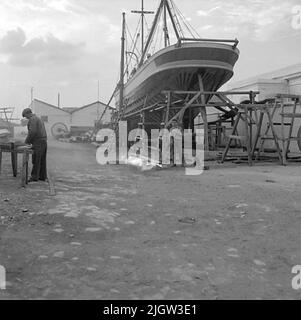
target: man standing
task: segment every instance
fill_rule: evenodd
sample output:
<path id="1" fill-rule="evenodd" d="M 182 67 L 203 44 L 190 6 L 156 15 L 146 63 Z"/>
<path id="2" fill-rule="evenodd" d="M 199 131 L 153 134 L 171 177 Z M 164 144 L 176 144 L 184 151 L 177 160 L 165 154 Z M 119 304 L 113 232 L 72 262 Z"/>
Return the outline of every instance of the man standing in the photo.
<path id="1" fill-rule="evenodd" d="M 28 119 L 28 133 L 27 137 L 25 141 L 26 144 L 32 144 L 33 151 L 32 160 L 33 166 L 29 182 L 41 180 L 42 181 L 47 181 L 47 168 L 46 164 L 47 146 L 47 136 L 44 124 L 40 118 L 33 114 L 30 108 L 25 108 L 22 113 L 22 116 Z"/>

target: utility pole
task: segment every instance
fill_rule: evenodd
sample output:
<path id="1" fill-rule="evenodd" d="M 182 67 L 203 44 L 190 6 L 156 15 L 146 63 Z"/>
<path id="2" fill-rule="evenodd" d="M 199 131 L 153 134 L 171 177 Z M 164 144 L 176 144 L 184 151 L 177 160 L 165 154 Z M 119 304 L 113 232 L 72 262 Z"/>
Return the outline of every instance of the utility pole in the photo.
<path id="1" fill-rule="evenodd" d="M 99 101 L 100 97 L 100 88 L 99 79 L 98 82 L 98 97 L 97 101 Z"/>
<path id="2" fill-rule="evenodd" d="M 31 104 L 33 100 L 33 95 L 34 87 L 31 87 L 31 102 L 30 100 Z"/>

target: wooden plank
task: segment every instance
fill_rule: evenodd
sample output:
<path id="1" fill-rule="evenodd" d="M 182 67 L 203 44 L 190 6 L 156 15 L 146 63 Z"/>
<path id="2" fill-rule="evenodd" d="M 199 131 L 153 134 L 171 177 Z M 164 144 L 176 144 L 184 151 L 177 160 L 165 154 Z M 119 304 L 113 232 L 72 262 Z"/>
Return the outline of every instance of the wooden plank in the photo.
<path id="1" fill-rule="evenodd" d="M 31 154 L 33 153 L 31 149 L 30 151 L 26 152 L 26 163 L 27 161 L 26 166 L 26 173 L 25 171 L 26 177 L 25 176 L 26 181 L 25 179 L 26 184 L 28 184 L 28 179 L 29 175 L 28 171 L 30 170 L 28 170 L 29 156 L 30 152 Z"/>
<path id="2" fill-rule="evenodd" d="M 291 113 L 280 113 L 281 116 L 289 118 L 301 118 L 301 113 L 295 113 L 297 114 Z"/>
<path id="3" fill-rule="evenodd" d="M 301 139 L 300 137 L 291 137 L 290 140 L 296 141 L 300 141 Z"/>
<path id="4" fill-rule="evenodd" d="M 248 109 L 245 105 L 244 110 L 245 108 L 245 114 L 246 118 L 244 122 L 245 122 L 246 138 L 247 149 L 248 155 L 248 162 L 249 166 L 252 166 L 252 159 L 251 152 L 252 152 L 251 148 L 250 131 L 250 125 L 248 121 Z M 251 121 L 250 122 L 251 124 Z"/>
<path id="5" fill-rule="evenodd" d="M 279 122 L 273 122 L 274 127 L 275 125 L 278 126 L 283 125 Z M 291 126 L 291 123 L 283 123 L 284 126 Z"/>
<path id="6" fill-rule="evenodd" d="M 14 143 L 11 143 L 11 161 L 13 173 L 14 178 L 15 177 L 17 177 L 18 161 L 16 160 L 18 160 L 17 156 L 17 152 L 16 152 Z"/>
<path id="7" fill-rule="evenodd" d="M 165 123 L 167 123 L 169 119 L 169 115 L 171 104 L 171 92 L 168 92 L 167 95 L 167 105 L 165 119 Z"/>
<path id="8" fill-rule="evenodd" d="M 300 95 L 288 94 L 277 94 L 276 97 L 279 98 L 301 98 L 301 97 Z"/>
<path id="9" fill-rule="evenodd" d="M 276 149 L 277 147 L 277 151 L 279 158 L 280 162 L 282 163 L 283 159 L 282 158 L 280 147 L 278 141 L 277 135 L 274 128 L 273 123 L 273 122 L 272 118 L 275 112 L 274 113 L 275 109 L 274 107 L 272 114 L 272 115 L 270 114 L 269 109 L 265 109 L 266 115 L 267 113 L 269 123 L 269 127 L 271 130 L 272 134 L 274 138 Z"/>
<path id="10" fill-rule="evenodd" d="M 212 94 L 216 95 L 220 94 L 227 95 L 235 95 L 244 94 L 248 94 L 251 92 L 249 91 L 232 91 L 234 92 L 228 91 L 203 91 L 202 94 L 207 94 L 212 95 Z M 179 95 L 186 94 L 196 94 L 200 92 L 201 91 L 185 91 L 177 90 L 172 92 L 175 94 L 181 94 Z M 162 93 L 167 93 L 170 91 L 164 90 L 163 89 Z M 253 91 L 253 93 L 257 94 L 261 93 L 258 91 Z"/>
<path id="11" fill-rule="evenodd" d="M 56 194 L 54 181 L 50 175 L 48 171 L 48 179 L 49 191 L 49 195 L 51 196 L 55 196 Z"/>
<path id="12" fill-rule="evenodd" d="M 225 149 L 224 149 L 221 161 L 222 164 L 224 162 L 227 156 L 227 154 L 229 150 L 232 139 L 230 138 L 227 143 Z M 239 112 L 238 115 L 236 117 L 234 125 L 232 129 L 232 134 L 233 136 L 236 131 L 236 129 L 241 118 L 241 114 Z"/>
<path id="13" fill-rule="evenodd" d="M 257 128 L 254 141 L 254 146 L 253 144 L 251 154 L 252 158 L 253 160 L 253 158 L 257 144 L 258 143 L 261 132 L 263 120 L 264 114 L 265 113 L 261 111 L 259 117 L 257 124 Z"/>
<path id="14" fill-rule="evenodd" d="M 26 167 L 28 164 L 26 154 L 26 152 L 24 152 L 22 156 L 22 160 L 21 177 L 21 187 L 25 187 L 26 185 Z"/>

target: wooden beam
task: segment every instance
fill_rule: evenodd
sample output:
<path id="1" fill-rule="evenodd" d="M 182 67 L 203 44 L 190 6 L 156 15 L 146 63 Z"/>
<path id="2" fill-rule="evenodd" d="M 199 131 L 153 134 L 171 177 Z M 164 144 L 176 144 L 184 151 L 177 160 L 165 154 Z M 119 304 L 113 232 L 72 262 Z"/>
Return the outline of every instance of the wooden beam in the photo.
<path id="1" fill-rule="evenodd" d="M 169 114 L 171 105 L 171 94 L 170 90 L 167 94 L 167 105 L 165 119 L 165 123 L 167 123 L 169 118 Z"/>
<path id="2" fill-rule="evenodd" d="M 204 130 L 204 151 L 209 151 L 209 143 L 208 128 L 208 124 L 207 117 L 206 108 L 207 107 L 203 106 L 201 107 L 200 108 L 200 112 L 203 120 Z M 204 87 L 202 78 L 200 74 L 198 74 L 198 78 L 199 86 L 201 92 L 204 92 Z M 201 103 L 205 105 L 206 101 L 205 97 L 205 93 L 200 95 Z"/>
<path id="3" fill-rule="evenodd" d="M 217 94 L 232 95 L 248 94 L 251 92 L 249 91 L 204 91 L 203 94 L 210 95 L 214 94 L 219 95 Z M 199 92 L 200 91 L 189 91 L 177 90 L 172 92 L 175 94 L 195 94 Z M 252 91 L 253 93 L 257 94 L 261 93 L 258 91 Z M 162 93 L 166 93 L 169 91 L 163 90 Z"/>
<path id="4" fill-rule="evenodd" d="M 195 96 L 186 103 L 181 110 L 168 121 L 169 122 L 165 124 L 165 127 L 169 126 L 172 121 L 173 120 L 178 118 L 178 119 L 182 118 L 182 117 L 184 114 L 187 108 L 190 107 L 191 104 L 198 99 L 201 94 L 201 92 L 198 92 Z"/>

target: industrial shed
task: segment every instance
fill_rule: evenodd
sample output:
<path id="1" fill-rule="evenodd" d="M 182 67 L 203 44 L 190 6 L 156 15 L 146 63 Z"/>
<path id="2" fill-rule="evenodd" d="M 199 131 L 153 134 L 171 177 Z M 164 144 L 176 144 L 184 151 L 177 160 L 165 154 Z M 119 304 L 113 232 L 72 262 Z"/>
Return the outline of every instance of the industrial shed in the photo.
<path id="1" fill-rule="evenodd" d="M 33 111 L 37 115 L 44 121 L 46 130 L 49 137 L 53 136 L 52 135 L 52 129 L 55 125 L 59 124 L 64 127 L 69 131 L 85 132 L 90 129 L 93 129 L 97 120 L 102 116 L 102 124 L 106 124 L 110 122 L 113 108 L 105 105 L 105 104 L 99 101 L 83 106 L 79 108 L 61 108 L 35 98 L 29 106 Z"/>
<path id="2" fill-rule="evenodd" d="M 260 101 L 273 98 L 278 94 L 301 95 L 301 63 L 293 65 L 287 67 L 246 79 L 242 81 L 233 83 L 227 87 L 229 91 L 260 91 L 255 100 Z M 292 135 L 297 136 L 301 138 L 301 126 L 300 119 L 296 119 L 293 129 Z M 248 100 L 249 96 L 234 96 L 229 96 L 234 103 L 239 103 L 244 100 Z M 281 123 L 280 109 L 275 113 L 274 120 L 275 123 Z M 300 152 L 299 144 L 292 142 L 291 147 L 292 152 Z M 275 126 L 276 133 L 280 136 L 281 126 Z M 297 107 L 296 113 L 301 113 L 300 104 Z M 285 130 L 286 136 L 290 126 L 286 125 Z M 266 124 L 265 122 L 263 126 L 265 130 Z M 244 130 L 244 128 L 240 128 L 240 132 Z M 272 145 L 272 142 L 266 144 Z"/>
<path id="3" fill-rule="evenodd" d="M 269 98 L 273 98 L 277 94 L 290 94 L 301 95 L 301 63 L 293 65 L 267 73 L 261 74 L 257 76 L 246 79 L 238 82 L 234 82 L 228 86 L 228 89 L 234 91 L 261 91 L 256 100 L 264 100 Z M 241 101 L 235 101 L 236 96 L 230 98 L 235 102 L 239 103 Z M 244 97 L 238 97 L 243 100 L 248 99 L 248 95 Z"/>

